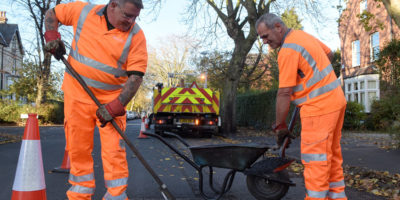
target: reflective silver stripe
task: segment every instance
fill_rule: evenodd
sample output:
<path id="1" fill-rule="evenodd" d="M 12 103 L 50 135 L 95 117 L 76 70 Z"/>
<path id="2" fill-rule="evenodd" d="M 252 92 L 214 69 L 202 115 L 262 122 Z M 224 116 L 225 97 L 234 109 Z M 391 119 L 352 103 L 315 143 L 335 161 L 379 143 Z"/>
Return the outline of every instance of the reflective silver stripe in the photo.
<path id="1" fill-rule="evenodd" d="M 126 62 L 127 56 L 129 52 L 130 44 L 131 46 L 132 37 L 142 29 L 140 27 L 136 22 L 133 28 L 132 28 L 126 41 L 120 58 L 119 59 L 117 63 L 118 67 L 118 69 L 121 69 L 123 64 Z"/>
<path id="2" fill-rule="evenodd" d="M 127 196 L 125 192 L 124 191 L 121 195 L 117 196 L 113 196 L 109 193 L 107 192 L 104 196 L 103 198 L 106 200 L 126 200 L 127 198 Z"/>
<path id="3" fill-rule="evenodd" d="M 344 191 L 339 193 L 329 192 L 328 195 L 331 200 L 332 199 L 346 198 L 346 195 Z"/>
<path id="4" fill-rule="evenodd" d="M 76 49 L 74 50 L 78 51 L 78 46 L 77 44 L 80 37 L 80 33 L 81 33 L 84 21 L 85 21 L 88 14 L 95 6 L 94 4 L 87 4 L 82 10 L 80 15 L 79 18 L 78 22 L 74 39 L 75 39 L 75 45 Z"/>
<path id="5" fill-rule="evenodd" d="M 101 16 L 105 15 L 103 14 L 106 7 L 107 6 L 103 6 L 96 14 L 100 16 Z"/>
<path id="6" fill-rule="evenodd" d="M 99 70 L 119 77 L 125 77 L 127 76 L 126 71 L 121 69 L 122 68 L 115 68 L 99 62 L 90 58 L 84 56 L 80 54 L 75 50 L 71 49 L 70 54 L 74 59 L 81 63 Z"/>
<path id="7" fill-rule="evenodd" d="M 297 44 L 293 43 L 286 43 L 282 45 L 282 48 L 289 48 L 294 50 L 300 53 L 305 60 L 306 60 L 313 71 L 313 77 L 310 78 L 306 83 L 306 87 L 309 88 L 326 77 L 327 76 L 333 71 L 333 68 L 331 64 L 330 64 L 321 71 L 320 72 L 318 68 L 315 61 L 309 53 L 305 48 Z M 311 91 L 310 95 L 309 96 L 310 99 L 332 90 L 332 89 L 333 88 L 324 86 L 315 90 Z M 307 100 L 305 96 L 301 99 L 297 99 L 292 102 L 297 105 L 298 105 L 305 102 Z M 303 86 L 299 84 L 299 85 L 295 86 L 294 91 L 294 92 L 298 92 L 304 90 Z"/>
<path id="8" fill-rule="evenodd" d="M 79 54 L 78 47 L 78 43 L 83 26 L 87 16 L 92 8 L 93 9 L 95 5 L 91 4 L 87 4 L 83 9 L 80 15 L 77 26 L 76 31 L 74 38 L 75 42 L 75 50 L 71 47 L 70 55 L 76 60 L 81 63 L 87 66 L 92 67 L 106 73 L 113 74 L 116 78 L 121 77 L 126 77 L 127 75 L 126 70 L 122 70 L 122 66 L 126 61 L 133 36 L 142 29 L 136 23 L 131 30 L 126 41 L 121 55 L 119 59 L 116 63 L 118 67 L 116 68 L 109 66 L 98 61 L 84 56 Z M 92 87 L 101 89 L 106 90 L 117 90 L 123 87 L 122 85 L 113 85 L 81 76 L 88 85 Z M 99 12 L 95 14 L 99 15 Z"/>
<path id="9" fill-rule="evenodd" d="M 122 88 L 124 86 L 122 85 L 114 85 L 101 82 L 88 78 L 84 76 L 80 75 L 83 80 L 84 80 L 87 85 L 92 87 L 101 89 L 106 90 L 117 90 Z M 72 76 L 72 73 L 67 69 L 64 71 Z"/>
<path id="10" fill-rule="evenodd" d="M 329 183 L 329 188 L 335 188 L 345 186 L 345 184 L 344 180 L 340 180 L 342 181 L 332 182 Z"/>
<path id="11" fill-rule="evenodd" d="M 78 193 L 87 194 L 94 194 L 95 188 L 91 188 L 77 185 L 74 185 L 70 187 L 69 190 L 70 191 Z"/>
<path id="12" fill-rule="evenodd" d="M 303 97 L 303 98 L 296 99 L 292 101 L 295 105 L 298 105 L 305 102 L 307 99 L 307 97 Z"/>
<path id="13" fill-rule="evenodd" d="M 304 90 L 303 85 L 303 83 L 302 83 L 298 85 L 297 85 L 293 88 L 293 92 L 298 92 Z"/>
<path id="14" fill-rule="evenodd" d="M 324 191 L 319 191 L 321 192 L 309 190 L 307 188 L 306 192 L 309 197 L 316 198 L 326 198 L 329 191 L 328 190 Z"/>
<path id="15" fill-rule="evenodd" d="M 323 79 L 324 78 L 329 75 L 329 73 L 333 71 L 332 65 L 330 63 L 328 66 L 324 68 L 321 72 L 317 73 L 314 72 L 314 76 L 308 80 L 306 84 L 308 88 L 312 86 Z M 315 69 L 318 70 L 318 68 Z"/>
<path id="16" fill-rule="evenodd" d="M 119 179 L 111 180 L 107 180 L 106 179 L 105 184 L 107 188 L 119 187 L 117 186 L 127 185 L 128 178 L 123 178 Z"/>
<path id="17" fill-rule="evenodd" d="M 282 45 L 282 48 L 289 48 L 294 50 L 300 53 L 302 56 L 308 63 L 311 67 L 313 71 L 313 77 L 312 77 L 308 80 L 306 84 L 307 88 L 311 87 L 313 85 L 328 75 L 333 69 L 331 65 L 326 66 L 322 72 L 320 72 L 317 66 L 315 61 L 312 57 L 310 53 L 303 47 L 297 44 L 293 43 L 286 43 Z"/>
<path id="18" fill-rule="evenodd" d="M 309 163 L 311 161 L 327 161 L 327 157 L 326 154 L 301 154 L 301 159 L 305 161 L 307 163 Z"/>
<path id="19" fill-rule="evenodd" d="M 316 89 L 310 92 L 309 97 L 310 99 L 318 96 L 333 90 L 334 89 L 340 86 L 340 81 L 341 80 L 337 79 L 336 80 L 322 87 Z"/>
<path id="20" fill-rule="evenodd" d="M 72 174 L 69 174 L 69 180 L 73 181 L 74 182 L 79 182 L 77 183 L 81 182 L 94 180 L 94 173 L 89 174 L 80 176 L 76 176 Z"/>

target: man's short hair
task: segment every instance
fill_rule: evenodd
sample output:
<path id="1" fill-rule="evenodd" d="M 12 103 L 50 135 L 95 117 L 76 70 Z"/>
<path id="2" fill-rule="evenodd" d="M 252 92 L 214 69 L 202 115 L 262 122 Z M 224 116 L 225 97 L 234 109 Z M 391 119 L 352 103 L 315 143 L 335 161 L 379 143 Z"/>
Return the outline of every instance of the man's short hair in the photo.
<path id="1" fill-rule="evenodd" d="M 272 13 L 265 13 L 267 14 L 263 14 L 256 22 L 256 27 L 257 29 L 260 23 L 261 23 L 265 24 L 268 29 L 272 29 L 276 23 L 279 23 L 285 26 L 286 26 L 284 22 L 283 22 L 281 18 L 276 15 Z"/>
<path id="2" fill-rule="evenodd" d="M 120 3 L 118 4 L 123 5 L 127 2 L 133 3 L 138 9 L 143 9 L 143 5 L 142 0 L 110 0 L 110 3 L 114 1 L 115 2 Z"/>

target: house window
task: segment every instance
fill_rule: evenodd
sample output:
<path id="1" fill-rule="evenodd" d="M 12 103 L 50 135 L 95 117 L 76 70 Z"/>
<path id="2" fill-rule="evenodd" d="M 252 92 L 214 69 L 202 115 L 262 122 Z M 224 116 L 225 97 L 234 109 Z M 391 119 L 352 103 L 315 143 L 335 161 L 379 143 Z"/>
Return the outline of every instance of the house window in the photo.
<path id="1" fill-rule="evenodd" d="M 352 65 L 353 67 L 360 66 L 360 42 L 361 41 L 357 40 L 352 43 Z"/>
<path id="2" fill-rule="evenodd" d="M 364 106 L 365 112 L 369 113 L 371 109 L 371 104 L 372 104 L 374 100 L 379 100 L 379 75 L 377 74 L 370 74 L 368 75 L 362 75 L 344 80 L 346 86 L 345 90 L 346 96 L 347 101 L 353 101 L 359 103 Z"/>
<path id="3" fill-rule="evenodd" d="M 17 61 L 15 57 L 13 61 L 12 74 L 15 75 L 16 75 L 17 67 L 17 63 L 16 65 Z"/>
<path id="4" fill-rule="evenodd" d="M 360 14 L 362 14 L 366 9 L 367 11 L 368 6 L 367 8 L 367 0 L 361 0 L 360 5 Z"/>
<path id="5" fill-rule="evenodd" d="M 374 80 L 368 80 L 368 89 L 376 89 L 376 81 Z"/>
<path id="6" fill-rule="evenodd" d="M 380 50 L 379 47 L 379 32 L 374 32 L 376 33 L 371 34 L 370 39 L 370 61 L 372 62 L 378 59 L 378 55 Z"/>

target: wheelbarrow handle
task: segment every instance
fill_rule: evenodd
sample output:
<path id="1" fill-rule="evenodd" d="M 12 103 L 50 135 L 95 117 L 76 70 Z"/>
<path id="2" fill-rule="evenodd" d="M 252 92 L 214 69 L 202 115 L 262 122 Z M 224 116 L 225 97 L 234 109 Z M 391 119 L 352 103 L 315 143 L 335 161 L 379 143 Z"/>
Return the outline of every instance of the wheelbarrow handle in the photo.
<path id="1" fill-rule="evenodd" d="M 116 130 L 136 156 L 153 178 L 158 184 L 160 188 L 159 188 L 164 199 L 169 200 L 167 199 L 175 200 L 175 198 L 169 191 L 166 185 L 161 180 L 158 176 L 146 161 L 139 151 L 138 151 L 127 137 L 125 133 L 121 130 L 117 123 L 112 118 L 111 123 Z M 79 74 L 75 71 L 68 61 L 66 60 L 64 56 L 63 55 L 61 59 L 63 63 L 64 63 L 68 70 L 73 76 L 80 84 L 86 92 L 99 108 L 101 106 L 101 104 Z"/>
<path id="2" fill-rule="evenodd" d="M 295 107 L 295 109 L 292 114 L 291 119 L 289 123 L 288 130 L 289 130 L 289 134 L 292 134 L 296 120 L 298 116 L 300 109 L 299 107 Z M 290 137 L 293 137 L 291 136 L 286 136 L 282 145 L 280 148 L 279 155 L 281 157 L 285 157 L 285 150 L 289 143 Z"/>

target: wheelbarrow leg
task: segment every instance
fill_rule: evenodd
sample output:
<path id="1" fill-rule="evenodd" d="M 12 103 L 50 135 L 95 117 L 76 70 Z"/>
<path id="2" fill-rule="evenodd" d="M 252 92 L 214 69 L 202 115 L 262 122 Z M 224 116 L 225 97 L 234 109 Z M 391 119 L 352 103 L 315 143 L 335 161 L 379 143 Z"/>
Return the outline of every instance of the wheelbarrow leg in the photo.
<path id="1" fill-rule="evenodd" d="M 221 191 L 225 194 L 228 190 L 229 191 L 232 185 L 235 174 L 234 174 L 231 176 L 226 176 L 225 178 L 229 177 L 228 181 L 227 183 L 229 184 L 225 187 L 226 186 L 222 186 L 221 190 L 219 191 L 218 190 L 214 188 L 213 179 L 213 169 L 210 165 L 209 168 L 209 183 L 210 187 L 213 191 L 214 193 L 219 194 L 221 193 Z"/>
<path id="2" fill-rule="evenodd" d="M 236 170 L 230 170 L 225 177 L 224 180 L 223 184 L 221 188 L 221 191 L 218 191 L 214 189 L 212 184 L 213 184 L 212 180 L 210 182 L 210 186 L 213 191 L 217 194 L 219 194 L 215 197 L 210 197 L 206 195 L 203 189 L 203 177 L 202 170 L 204 166 L 202 166 L 201 168 L 200 166 L 199 177 L 199 191 L 203 198 L 208 199 L 213 199 L 217 200 L 221 198 L 225 193 L 229 191 L 231 187 L 235 176 Z M 212 171 L 212 167 L 210 167 L 210 179 L 212 179 Z"/>

